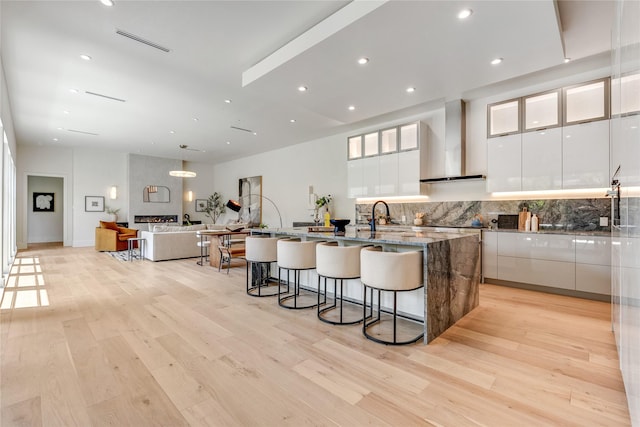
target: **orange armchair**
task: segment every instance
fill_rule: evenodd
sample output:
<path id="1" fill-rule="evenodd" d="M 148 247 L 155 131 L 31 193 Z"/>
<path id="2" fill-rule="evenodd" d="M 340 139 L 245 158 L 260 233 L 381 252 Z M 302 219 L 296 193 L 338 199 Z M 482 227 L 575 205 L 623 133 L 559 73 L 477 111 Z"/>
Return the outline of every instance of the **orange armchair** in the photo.
<path id="1" fill-rule="evenodd" d="M 121 251 L 127 249 L 127 239 L 137 237 L 137 231 L 139 230 L 120 227 L 114 222 L 110 222 L 100 221 L 100 227 L 97 227 L 95 233 L 95 249 L 98 251 Z M 137 242 L 134 242 L 134 247 L 137 247 Z"/>

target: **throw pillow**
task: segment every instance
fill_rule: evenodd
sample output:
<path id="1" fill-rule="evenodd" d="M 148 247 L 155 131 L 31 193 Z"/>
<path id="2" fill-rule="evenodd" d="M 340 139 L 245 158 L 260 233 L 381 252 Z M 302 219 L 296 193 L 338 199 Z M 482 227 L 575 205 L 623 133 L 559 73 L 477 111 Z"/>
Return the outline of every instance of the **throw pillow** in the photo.
<path id="1" fill-rule="evenodd" d="M 119 226 L 114 222 L 100 221 L 100 227 L 103 228 L 114 230 L 119 232 L 120 230 Z"/>

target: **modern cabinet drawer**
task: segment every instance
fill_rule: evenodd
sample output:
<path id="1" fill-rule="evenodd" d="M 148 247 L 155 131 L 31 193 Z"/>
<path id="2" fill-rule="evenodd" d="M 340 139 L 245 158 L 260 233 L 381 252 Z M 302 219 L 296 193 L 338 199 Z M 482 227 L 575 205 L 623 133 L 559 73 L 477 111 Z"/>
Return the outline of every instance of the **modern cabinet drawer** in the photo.
<path id="1" fill-rule="evenodd" d="M 498 233 L 492 232 L 482 232 L 482 271 L 483 277 L 490 278 L 498 278 L 497 251 Z"/>
<path id="2" fill-rule="evenodd" d="M 532 233 L 500 233 L 498 237 L 498 256 L 505 256 L 536 259 L 554 261 L 571 262 L 575 262 L 575 251 L 574 236 L 558 235 L 548 235 Z"/>
<path id="3" fill-rule="evenodd" d="M 575 262 L 563 262 L 502 256 L 498 256 L 498 279 L 510 281 L 574 290 L 575 288 Z"/>
<path id="4" fill-rule="evenodd" d="M 576 256 L 576 263 L 591 264 L 606 266 L 611 266 L 611 239 L 608 237 L 586 236 L 575 236 Z"/>
<path id="5" fill-rule="evenodd" d="M 611 291 L 611 266 L 581 264 L 577 263 L 576 266 L 576 290 L 593 293 L 609 295 Z"/>

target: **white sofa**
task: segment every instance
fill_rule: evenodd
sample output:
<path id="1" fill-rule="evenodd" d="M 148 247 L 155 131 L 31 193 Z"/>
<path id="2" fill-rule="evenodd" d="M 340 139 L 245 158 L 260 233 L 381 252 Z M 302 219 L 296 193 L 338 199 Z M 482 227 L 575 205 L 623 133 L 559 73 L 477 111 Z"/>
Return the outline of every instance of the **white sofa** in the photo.
<path id="1" fill-rule="evenodd" d="M 201 238 L 195 233 L 199 230 L 206 230 L 208 225 L 202 223 L 201 225 L 181 226 L 155 225 L 152 231 L 142 231 L 140 237 L 146 239 L 145 258 L 152 261 L 156 261 L 200 257 L 200 247 L 196 246 Z M 215 227 L 225 227 L 223 225 Z"/>
<path id="2" fill-rule="evenodd" d="M 199 224 L 188 226 L 164 225 L 153 225 L 153 231 L 141 231 L 139 237 L 146 239 L 145 258 L 154 261 L 158 261 L 187 258 L 194 258 L 200 256 L 200 247 L 196 245 L 200 241 L 200 237 L 196 234 L 198 230 L 222 230 L 226 229 L 227 225 L 210 224 Z"/>

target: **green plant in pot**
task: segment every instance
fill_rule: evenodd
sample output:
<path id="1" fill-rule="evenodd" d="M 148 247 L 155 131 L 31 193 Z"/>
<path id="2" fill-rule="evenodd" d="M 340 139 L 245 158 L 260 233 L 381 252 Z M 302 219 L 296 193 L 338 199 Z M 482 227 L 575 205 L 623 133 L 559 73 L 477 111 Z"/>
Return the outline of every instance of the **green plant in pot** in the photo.
<path id="1" fill-rule="evenodd" d="M 207 205 L 204 211 L 206 216 L 209 216 L 215 224 L 220 215 L 226 210 L 222 195 L 217 192 L 215 192 L 207 198 Z"/>
<path id="2" fill-rule="evenodd" d="M 112 218 L 114 222 L 117 222 L 118 217 L 118 213 L 120 210 L 120 208 L 112 208 L 108 206 L 105 206 L 105 212 L 108 214 L 112 215 Z"/>

